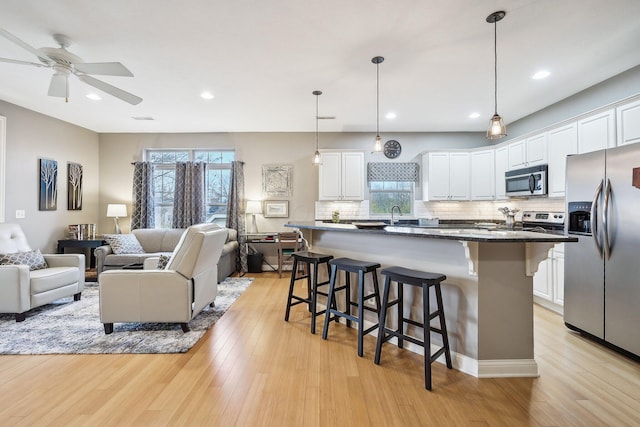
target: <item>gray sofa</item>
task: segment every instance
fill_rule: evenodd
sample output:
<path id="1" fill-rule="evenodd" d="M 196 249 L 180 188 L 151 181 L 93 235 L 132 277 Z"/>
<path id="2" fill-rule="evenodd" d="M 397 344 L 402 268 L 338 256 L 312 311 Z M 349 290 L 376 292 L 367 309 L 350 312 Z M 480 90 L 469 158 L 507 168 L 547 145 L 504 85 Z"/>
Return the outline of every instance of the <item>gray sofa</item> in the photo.
<path id="1" fill-rule="evenodd" d="M 152 257 L 157 257 L 162 254 L 170 256 L 178 243 L 185 229 L 137 229 L 132 231 L 145 253 L 124 253 L 114 254 L 109 244 L 98 247 L 94 251 L 98 276 L 104 271 L 118 269 L 134 264 L 143 264 L 145 259 Z M 236 270 L 236 257 L 238 248 L 237 231 L 232 229 L 228 229 L 228 236 L 223 248 L 218 265 L 218 282 L 222 281 Z"/>

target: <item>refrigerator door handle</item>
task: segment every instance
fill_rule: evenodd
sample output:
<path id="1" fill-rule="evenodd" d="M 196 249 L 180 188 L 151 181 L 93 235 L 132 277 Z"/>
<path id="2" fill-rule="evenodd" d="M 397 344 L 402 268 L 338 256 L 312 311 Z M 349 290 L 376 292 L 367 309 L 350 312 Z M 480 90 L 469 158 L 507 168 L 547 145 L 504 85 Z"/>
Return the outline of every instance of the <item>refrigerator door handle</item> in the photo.
<path id="1" fill-rule="evenodd" d="M 602 244 L 599 239 L 599 225 L 597 216 L 598 210 L 598 202 L 602 193 L 602 189 L 604 180 L 602 180 L 597 188 L 592 202 L 591 213 L 590 217 L 592 225 L 592 236 L 595 244 L 601 258 L 603 255 L 603 251 Z"/>
<path id="2" fill-rule="evenodd" d="M 605 188 L 605 192 L 602 223 L 604 232 L 604 249 L 607 259 L 609 259 L 611 254 L 611 248 L 609 236 L 609 206 L 611 194 L 611 184 L 610 179 L 607 179 L 607 183 Z"/>

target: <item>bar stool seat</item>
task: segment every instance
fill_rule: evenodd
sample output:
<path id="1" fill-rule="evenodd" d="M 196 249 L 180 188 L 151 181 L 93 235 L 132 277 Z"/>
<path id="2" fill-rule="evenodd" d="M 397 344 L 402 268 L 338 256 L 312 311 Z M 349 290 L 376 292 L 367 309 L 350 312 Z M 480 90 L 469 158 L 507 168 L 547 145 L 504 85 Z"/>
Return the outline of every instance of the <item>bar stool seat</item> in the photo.
<path id="1" fill-rule="evenodd" d="M 338 320 L 340 316 L 346 319 L 347 327 L 351 327 L 351 321 L 358 322 L 358 356 L 363 357 L 363 336 L 378 328 L 378 323 L 364 330 L 364 310 L 372 311 L 379 315 L 380 311 L 380 298 L 377 274 L 377 269 L 381 267 L 379 263 L 356 260 L 348 258 L 338 258 L 330 261 L 331 270 L 328 297 L 331 301 L 335 301 L 335 293 L 341 290 L 345 290 L 345 307 L 344 311 L 340 311 L 336 306 L 331 306 L 326 312 L 322 338 L 326 341 L 328 333 L 330 320 Z M 357 274 L 358 297 L 356 302 L 351 301 L 351 287 L 350 276 L 351 272 Z M 364 295 L 364 280 L 366 272 L 372 274 L 373 288 L 373 292 L 368 295 Z M 337 285 L 337 277 L 340 270 L 345 271 L 345 281 L 344 285 Z M 375 308 L 367 306 L 364 303 L 371 298 L 375 298 Z M 351 314 L 351 307 L 357 307 L 357 316 Z"/>
<path id="2" fill-rule="evenodd" d="M 327 309 L 317 312 L 317 296 L 322 295 L 328 297 L 328 292 L 319 291 L 319 287 L 329 284 L 329 280 L 318 282 L 318 266 L 325 263 L 327 270 L 327 278 L 330 274 L 330 269 L 329 262 L 334 256 L 307 251 L 301 251 L 292 253 L 293 263 L 285 317 L 285 321 L 289 321 L 290 311 L 292 306 L 304 303 L 308 305 L 308 308 L 311 314 L 311 333 L 315 335 L 316 325 L 316 317 L 325 313 Z M 303 297 L 294 294 L 295 281 L 307 279 L 307 296 Z M 298 268 L 301 264 L 305 265 L 304 274 L 297 275 Z M 335 307 L 335 299 L 330 303 Z M 326 305 L 329 306 L 329 298 Z"/>
<path id="3" fill-rule="evenodd" d="M 398 340 L 398 347 L 403 349 L 403 341 L 406 340 L 424 348 L 425 389 L 432 390 L 431 371 L 431 364 L 444 353 L 446 361 L 447 368 L 452 369 L 452 365 L 440 285 L 446 278 L 444 274 L 419 271 L 397 266 L 393 266 L 381 270 L 381 274 L 385 277 L 376 348 L 374 363 L 379 365 L 381 354 L 382 344 L 395 336 Z M 403 288 L 404 284 L 422 287 L 423 305 L 423 322 L 404 317 L 403 302 Z M 397 305 L 397 330 L 386 328 L 386 312 L 392 305 Z M 404 333 L 404 322 L 423 328 L 423 339 L 421 340 Z M 442 338 L 443 346 L 431 355 L 431 341 L 430 332 L 439 333 Z M 397 282 L 397 299 L 389 302 L 390 285 L 392 281 Z M 430 313 L 430 287 L 434 287 L 436 299 L 436 310 Z M 438 316 L 440 327 L 431 326 L 431 320 Z"/>

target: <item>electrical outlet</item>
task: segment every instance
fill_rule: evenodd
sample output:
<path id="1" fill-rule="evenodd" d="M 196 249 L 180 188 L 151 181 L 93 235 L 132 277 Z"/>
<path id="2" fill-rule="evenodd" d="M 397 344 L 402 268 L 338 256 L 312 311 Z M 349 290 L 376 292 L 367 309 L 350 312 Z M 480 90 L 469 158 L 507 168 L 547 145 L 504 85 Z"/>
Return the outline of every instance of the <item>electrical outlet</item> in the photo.
<path id="1" fill-rule="evenodd" d="M 25 217 L 25 210 L 16 210 L 15 215 L 16 219 L 24 219 Z"/>

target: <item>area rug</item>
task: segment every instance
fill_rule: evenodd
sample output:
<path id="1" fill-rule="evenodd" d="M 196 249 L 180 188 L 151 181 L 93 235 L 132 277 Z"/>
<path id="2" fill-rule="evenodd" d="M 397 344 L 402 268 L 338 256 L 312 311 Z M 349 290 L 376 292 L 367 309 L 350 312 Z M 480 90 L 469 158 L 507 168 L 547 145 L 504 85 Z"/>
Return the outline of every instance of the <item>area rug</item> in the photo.
<path id="1" fill-rule="evenodd" d="M 191 331 L 184 334 L 179 324 L 155 323 L 116 323 L 112 334 L 106 335 L 99 319 L 99 307 L 98 284 L 87 282 L 80 301 L 74 303 L 72 297 L 62 299 L 28 312 L 25 322 L 16 322 L 14 315 L 0 313 L 0 354 L 95 354 L 118 353 L 182 353 L 188 351 L 227 310 L 252 282 L 252 278 L 228 278 L 220 284 L 214 307 L 207 307 L 189 323 Z"/>

